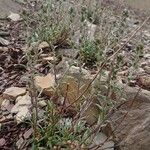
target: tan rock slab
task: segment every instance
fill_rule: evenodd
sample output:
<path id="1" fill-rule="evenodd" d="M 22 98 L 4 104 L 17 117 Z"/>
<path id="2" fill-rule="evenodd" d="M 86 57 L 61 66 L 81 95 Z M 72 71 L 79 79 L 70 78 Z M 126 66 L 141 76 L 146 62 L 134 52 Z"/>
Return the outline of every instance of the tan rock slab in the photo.
<path id="1" fill-rule="evenodd" d="M 47 42 L 43 41 L 43 42 L 39 44 L 38 49 L 43 49 L 49 47 L 49 44 Z"/>
<path id="2" fill-rule="evenodd" d="M 52 96 L 52 94 L 54 94 L 55 79 L 54 75 L 50 73 L 45 76 L 36 76 L 35 79 L 35 85 L 39 91 L 41 91 L 48 96 Z"/>
<path id="3" fill-rule="evenodd" d="M 26 89 L 24 88 L 15 87 L 11 87 L 7 89 L 6 89 L 3 94 L 3 96 L 5 99 L 14 100 L 19 96 L 21 96 L 25 94 L 26 93 Z"/>
<path id="4" fill-rule="evenodd" d="M 38 104 L 40 107 L 45 107 L 47 105 L 45 101 L 43 100 L 41 101 L 39 101 Z"/>
<path id="5" fill-rule="evenodd" d="M 84 92 L 86 89 L 88 84 L 83 84 L 79 86 L 79 85 L 76 78 L 75 78 L 71 76 L 66 76 L 66 77 L 62 83 L 60 83 L 59 88 L 60 92 L 65 99 L 67 99 L 70 104 L 74 103 L 72 104 L 75 106 L 76 106 L 80 104 L 81 104 L 82 96 L 81 96 L 81 100 L 80 98 L 77 102 L 75 102 L 77 98 L 81 95 L 83 94 L 81 93 L 84 93 L 83 96 L 88 96 L 86 95 L 90 94 L 90 92 L 91 88 L 90 88 L 85 92 Z"/>
<path id="6" fill-rule="evenodd" d="M 29 94 L 27 94 L 23 96 L 19 96 L 16 100 L 16 104 L 17 102 L 19 106 L 22 105 L 22 106 L 25 105 L 31 105 L 31 96 L 30 98 Z"/>

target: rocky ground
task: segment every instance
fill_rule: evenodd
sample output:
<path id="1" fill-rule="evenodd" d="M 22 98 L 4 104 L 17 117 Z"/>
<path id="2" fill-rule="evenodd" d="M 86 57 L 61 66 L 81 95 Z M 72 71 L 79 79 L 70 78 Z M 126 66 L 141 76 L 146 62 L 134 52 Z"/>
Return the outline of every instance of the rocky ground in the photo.
<path id="1" fill-rule="evenodd" d="M 7 150 L 20 149 L 18 150 L 28 149 L 25 147 L 30 147 L 31 141 L 30 141 L 33 131 L 28 122 L 23 121 L 31 117 L 30 111 L 32 103 L 32 98 L 30 97 L 32 93 L 27 86 L 28 75 L 27 60 L 24 56 L 24 52 L 26 49 L 25 33 L 21 15 L 19 12 L 26 8 L 24 2 L 20 0 L 20 4 L 10 0 L 8 1 L 0 0 L 0 16 L 1 20 L 0 25 L 0 103 L 1 107 L 0 114 L 0 148 L 3 150 Z M 138 32 L 136 37 L 132 41 L 128 43 L 120 54 L 122 57 L 125 64 L 121 71 L 118 74 L 118 87 L 124 88 L 124 94 L 127 101 L 117 107 L 117 111 L 111 115 L 111 123 L 114 129 L 115 141 L 115 149 L 128 150 L 132 149 L 135 150 L 148 150 L 150 145 L 150 117 L 149 119 L 150 111 L 150 32 L 147 24 L 142 30 Z M 44 98 L 42 96 L 38 103 L 40 115 L 42 115 L 43 109 L 46 104 L 45 98 L 52 96 L 54 92 L 55 80 L 53 73 L 48 73 L 49 69 L 46 62 L 57 63 L 56 67 L 58 70 L 57 77 L 59 79 L 60 73 L 69 68 L 68 66 L 68 62 L 76 57 L 77 53 L 72 50 L 66 48 L 66 47 L 60 50 L 63 56 L 63 59 L 57 62 L 57 58 L 47 53 L 46 48 L 49 47 L 48 43 L 43 42 L 38 45 L 38 49 L 43 49 L 43 52 L 37 65 L 37 70 L 44 75 L 39 75 L 35 76 L 35 87 L 40 91 L 42 91 Z M 71 78 L 66 79 L 71 86 L 69 90 L 71 94 L 67 97 L 72 103 L 77 97 L 78 86 L 76 83 L 76 77 L 78 78 L 80 68 L 76 66 L 72 66 L 68 74 Z M 139 60 L 136 69 L 131 66 L 134 50 L 133 51 L 135 43 L 142 43 L 144 46 Z M 80 84 L 80 91 L 84 90 L 87 84 L 96 73 L 97 70 L 91 70 L 86 68 L 82 69 L 83 75 L 83 80 L 82 87 Z M 142 20 L 136 15 L 128 19 L 129 30 L 133 30 L 141 24 Z M 66 83 L 59 86 L 61 94 L 65 96 L 67 87 Z M 122 46 L 127 41 L 127 37 L 121 41 Z M 132 75 L 132 79 L 128 83 L 127 78 Z M 74 115 L 75 111 L 69 111 L 70 115 Z M 37 5 L 33 1 L 30 6 Z M 141 90 L 137 95 L 139 87 Z M 72 88 L 75 92 L 72 95 Z M 87 119 L 91 122 L 94 120 Z"/>

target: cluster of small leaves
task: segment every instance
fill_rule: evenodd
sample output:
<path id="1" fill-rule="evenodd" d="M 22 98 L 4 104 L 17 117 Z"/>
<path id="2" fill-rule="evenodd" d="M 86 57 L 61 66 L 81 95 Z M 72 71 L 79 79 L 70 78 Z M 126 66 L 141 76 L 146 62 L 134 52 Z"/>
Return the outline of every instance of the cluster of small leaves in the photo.
<path id="1" fill-rule="evenodd" d="M 96 64 L 97 60 L 97 56 L 99 52 L 99 48 L 96 42 L 92 41 L 85 41 L 82 47 L 81 52 L 81 59 L 86 65 L 91 66 L 95 64 Z"/>
<path id="2" fill-rule="evenodd" d="M 34 144 L 34 148 L 37 147 L 35 148 L 53 149 L 57 147 L 62 148 L 68 149 L 71 148 L 72 144 L 76 141 L 76 146 L 82 146 L 86 144 L 87 144 L 85 140 L 86 139 L 88 139 L 89 131 L 90 131 L 89 128 L 87 128 L 84 121 L 80 121 L 73 124 L 73 120 L 68 118 L 63 118 L 60 113 L 57 109 L 55 105 L 49 102 L 47 105 L 47 108 L 44 115 L 44 119 L 41 120 L 38 125 L 38 131 L 37 142 L 35 146 Z"/>

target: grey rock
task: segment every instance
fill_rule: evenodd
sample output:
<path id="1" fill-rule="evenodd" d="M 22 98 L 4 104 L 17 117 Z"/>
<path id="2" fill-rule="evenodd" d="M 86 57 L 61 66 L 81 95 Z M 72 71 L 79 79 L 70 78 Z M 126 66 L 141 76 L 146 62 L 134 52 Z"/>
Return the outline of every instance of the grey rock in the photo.
<path id="1" fill-rule="evenodd" d="M 15 87 L 12 87 L 8 88 L 4 91 L 3 96 L 5 99 L 14 100 L 19 96 L 24 95 L 26 93 L 26 89 L 24 88 Z"/>
<path id="2" fill-rule="evenodd" d="M 16 119 L 18 124 L 24 121 L 24 119 L 30 119 L 31 116 L 29 110 L 28 106 L 20 106 L 18 109 L 18 113 L 16 115 Z"/>

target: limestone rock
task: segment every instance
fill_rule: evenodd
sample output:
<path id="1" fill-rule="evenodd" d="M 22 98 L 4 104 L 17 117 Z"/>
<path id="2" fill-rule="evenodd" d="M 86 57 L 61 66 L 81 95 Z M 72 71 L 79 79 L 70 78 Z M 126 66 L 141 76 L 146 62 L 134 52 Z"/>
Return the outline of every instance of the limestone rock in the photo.
<path id="1" fill-rule="evenodd" d="M 150 91 L 144 90 L 142 89 L 138 95 L 137 96 L 138 88 L 132 87 L 131 87 L 124 85 L 123 88 L 123 92 L 125 93 L 127 101 L 126 102 L 119 110 L 117 110 L 111 118 L 115 124 L 113 124 L 114 128 L 116 127 L 116 129 L 114 132 L 114 133 L 118 138 L 119 143 L 117 144 L 120 145 L 120 150 L 148 150 L 150 146 L 150 137 L 149 139 L 150 133 Z M 120 120 L 123 118 L 126 113 L 127 111 L 128 113 L 124 120 Z M 120 113 L 122 112 L 125 112 L 125 114 Z M 131 106 L 132 104 L 132 108 Z"/>
<path id="2" fill-rule="evenodd" d="M 50 57 L 45 57 L 44 56 L 43 61 L 48 61 L 53 62 L 57 60 L 57 58 L 56 57 L 48 56 Z"/>
<path id="3" fill-rule="evenodd" d="M 19 106 L 30 105 L 31 105 L 31 98 L 28 93 L 27 94 L 23 96 L 19 96 L 16 100 L 16 102 Z"/>
<path id="4" fill-rule="evenodd" d="M 0 47 L 0 52 L 4 52 L 8 51 L 8 48 L 6 47 Z"/>
<path id="5" fill-rule="evenodd" d="M 21 106 L 19 107 L 18 108 L 18 114 L 17 112 L 16 117 L 17 123 L 22 123 L 20 122 L 24 121 L 24 119 L 29 119 L 31 117 L 28 106 Z"/>
<path id="6" fill-rule="evenodd" d="M 41 101 L 39 101 L 38 104 L 40 107 L 45 107 L 47 105 L 45 101 L 43 100 Z"/>
<path id="7" fill-rule="evenodd" d="M 45 76 L 36 76 L 35 79 L 35 85 L 39 91 L 41 91 L 48 96 L 52 96 L 54 92 L 55 80 L 55 78 L 53 74 L 50 73 Z"/>
<path id="8" fill-rule="evenodd" d="M 7 17 L 13 21 L 17 21 L 21 20 L 21 18 L 19 14 L 11 12 L 11 14 Z"/>
<path id="9" fill-rule="evenodd" d="M 14 100 L 19 96 L 21 96 L 25 94 L 26 93 L 26 89 L 24 88 L 15 87 L 11 87 L 7 89 L 6 89 L 3 94 L 3 97 L 6 99 Z"/>
<path id="10" fill-rule="evenodd" d="M 87 88 L 87 84 L 83 84 L 83 82 L 79 87 L 79 85 L 76 78 L 75 78 L 71 76 L 66 76 L 62 83 L 60 83 L 59 88 L 60 92 L 64 98 L 68 98 L 67 99 L 70 104 L 75 103 L 72 105 L 76 106 L 80 104 L 81 102 L 82 96 L 76 103 L 75 101 L 85 90 Z M 90 88 L 82 95 L 84 96 L 88 96 L 86 95 L 90 94 L 91 88 Z"/>
<path id="11" fill-rule="evenodd" d="M 23 136 L 24 136 L 25 139 L 27 139 L 32 135 L 33 131 L 33 129 L 31 128 L 25 132 Z"/>
<path id="12" fill-rule="evenodd" d="M 43 42 L 39 44 L 38 48 L 39 50 L 42 49 L 50 47 L 49 46 L 49 44 L 47 42 L 43 41 Z"/>
<path id="13" fill-rule="evenodd" d="M 31 105 L 31 98 L 28 94 L 27 92 L 27 94 L 23 96 L 19 96 L 16 100 L 16 103 L 11 110 L 12 115 L 13 114 L 17 114 L 19 112 L 20 108 L 21 107 L 25 106 L 29 108 Z"/>
<path id="14" fill-rule="evenodd" d="M 11 110 L 12 115 L 13 114 L 17 114 L 19 110 L 18 107 L 19 109 L 19 105 L 17 104 L 15 104 Z"/>

